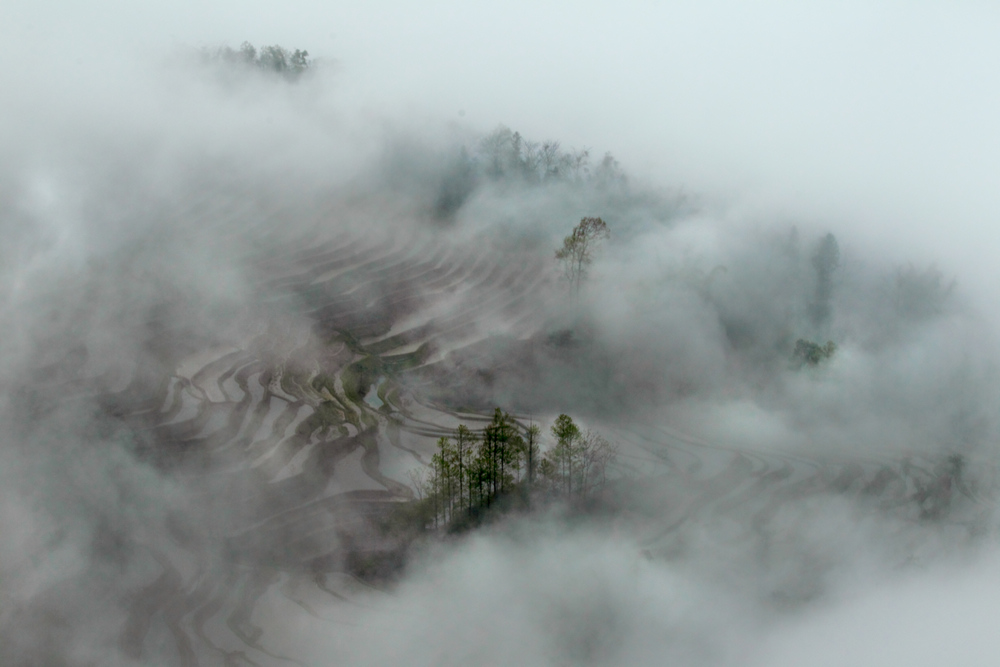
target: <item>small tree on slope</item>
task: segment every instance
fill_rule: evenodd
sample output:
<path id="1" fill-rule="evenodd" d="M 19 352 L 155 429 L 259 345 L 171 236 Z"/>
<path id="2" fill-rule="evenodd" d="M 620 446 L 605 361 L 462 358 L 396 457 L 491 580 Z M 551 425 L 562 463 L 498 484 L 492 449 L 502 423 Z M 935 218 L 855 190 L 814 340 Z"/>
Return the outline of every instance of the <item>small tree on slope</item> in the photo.
<path id="1" fill-rule="evenodd" d="M 584 217 L 569 236 L 565 237 L 562 248 L 556 250 L 555 257 L 563 263 L 564 272 L 570 284 L 571 290 L 574 294 L 578 293 L 581 285 L 586 276 L 588 267 L 592 262 L 595 248 L 601 241 L 606 240 L 610 237 L 610 232 L 606 223 L 599 217 Z"/>

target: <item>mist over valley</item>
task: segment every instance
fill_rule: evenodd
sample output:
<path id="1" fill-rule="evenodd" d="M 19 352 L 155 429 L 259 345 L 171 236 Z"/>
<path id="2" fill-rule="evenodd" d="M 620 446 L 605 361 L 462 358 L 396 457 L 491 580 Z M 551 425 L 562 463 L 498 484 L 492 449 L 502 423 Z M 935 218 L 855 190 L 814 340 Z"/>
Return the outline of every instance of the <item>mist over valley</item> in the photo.
<path id="1" fill-rule="evenodd" d="M 658 134 L 628 93 L 612 105 L 614 72 L 596 69 L 590 116 L 549 101 L 565 89 L 569 101 L 594 56 L 551 59 L 545 95 L 515 48 L 500 67 L 489 49 L 501 25 L 482 27 L 488 15 L 440 10 L 439 22 L 397 6 L 390 17 L 308 10 L 358 30 L 384 20 L 370 47 L 286 16 L 271 22 L 283 46 L 256 38 L 264 18 L 219 28 L 233 17 L 219 5 L 185 33 L 163 8 L 160 28 L 122 9 L 115 25 L 149 31 L 149 44 L 108 34 L 72 13 L 45 24 L 27 5 L 7 10 L 13 66 L 0 79 L 0 536 L 0 663 L 7 665 L 664 665 L 991 664 L 995 641 L 985 622 L 996 612 L 998 375 L 991 234 L 973 228 L 996 210 L 987 194 L 968 195 L 943 176 L 933 197 L 913 165 L 885 175 L 875 196 L 837 164 L 852 162 L 816 135 L 817 163 L 795 162 L 814 111 L 797 107 L 802 126 L 787 121 L 767 151 L 752 137 L 774 119 L 750 107 L 715 133 L 684 108 L 670 107 L 679 129 Z M 622 56 L 621 85 L 633 85 L 653 39 L 628 6 L 607 23 L 607 35 L 636 34 Z M 725 33 L 742 9 L 713 14 L 678 5 L 677 25 Z M 925 62 L 911 46 L 937 11 L 924 8 L 894 36 L 904 62 Z M 384 44 L 427 23 L 440 43 L 406 57 L 407 35 L 387 68 Z M 485 42 L 462 47 L 490 84 L 471 88 L 454 55 L 456 35 L 479 35 Z M 706 59 L 704 88 L 670 77 L 679 99 L 731 83 Z M 564 12 L 566 34 L 591 34 L 608 10 Z M 892 15 L 886 7 L 822 12 L 869 27 Z M 801 31 L 812 25 L 796 9 L 761 13 Z M 532 26 L 522 39 L 543 62 L 568 36 L 543 47 Z M 983 162 L 964 160 L 970 192 L 990 173 Z M 823 41 L 805 56 L 826 72 Z M 65 43 L 29 59 L 24 45 Z M 945 229 L 937 210 L 971 222 Z M 895 143 L 876 159 L 903 165 Z M 941 67 L 963 62 L 942 45 Z"/>

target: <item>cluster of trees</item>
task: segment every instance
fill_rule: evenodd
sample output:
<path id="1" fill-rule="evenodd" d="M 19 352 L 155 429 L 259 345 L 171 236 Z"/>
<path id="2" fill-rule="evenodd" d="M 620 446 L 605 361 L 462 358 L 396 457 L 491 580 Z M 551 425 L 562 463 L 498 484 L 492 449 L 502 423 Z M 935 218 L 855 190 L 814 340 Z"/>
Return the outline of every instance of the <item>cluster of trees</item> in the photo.
<path id="1" fill-rule="evenodd" d="M 564 180 L 581 181 L 593 178 L 610 181 L 620 181 L 624 179 L 618 164 L 611 154 L 607 153 L 595 168 L 591 166 L 589 149 L 563 151 L 558 141 L 535 142 L 525 139 L 521 134 L 504 126 L 500 126 L 480 141 L 477 156 L 487 176 L 493 178 L 507 178 L 516 177 L 529 182 L 539 183 L 552 180 Z"/>
<path id="2" fill-rule="evenodd" d="M 249 42 L 243 42 L 238 50 L 227 46 L 222 47 L 213 52 L 207 51 L 202 53 L 208 61 L 223 63 L 234 66 L 242 66 L 273 73 L 292 79 L 297 78 L 309 69 L 311 63 L 308 51 L 298 49 L 290 51 L 278 45 L 263 46 L 258 49 Z"/>
<path id="3" fill-rule="evenodd" d="M 517 184 L 529 187 L 542 186 L 555 183 L 585 185 L 620 193 L 628 182 L 617 160 L 609 153 L 593 165 L 589 149 L 564 150 L 558 141 L 530 141 L 519 133 L 502 125 L 478 141 L 474 146 L 461 148 L 441 175 L 440 189 L 432 209 L 440 219 L 446 219 L 455 213 L 482 182 Z"/>
<path id="4" fill-rule="evenodd" d="M 515 492 L 528 499 L 535 488 L 568 499 L 589 495 L 606 483 L 608 467 L 617 457 L 617 447 L 593 431 L 582 432 L 568 415 L 560 415 L 551 429 L 556 445 L 540 455 L 540 428 L 536 425 L 522 426 L 513 417 L 497 408 L 491 422 L 478 432 L 460 424 L 452 438 L 440 438 L 427 475 L 415 474 L 414 482 L 435 526 L 447 525 L 473 516 Z"/>
<path id="5" fill-rule="evenodd" d="M 817 366 L 819 363 L 832 357 L 836 351 L 837 347 L 835 343 L 830 341 L 823 345 L 804 339 L 798 339 L 793 352 L 793 359 L 800 365 L 807 364 L 811 366 Z"/>

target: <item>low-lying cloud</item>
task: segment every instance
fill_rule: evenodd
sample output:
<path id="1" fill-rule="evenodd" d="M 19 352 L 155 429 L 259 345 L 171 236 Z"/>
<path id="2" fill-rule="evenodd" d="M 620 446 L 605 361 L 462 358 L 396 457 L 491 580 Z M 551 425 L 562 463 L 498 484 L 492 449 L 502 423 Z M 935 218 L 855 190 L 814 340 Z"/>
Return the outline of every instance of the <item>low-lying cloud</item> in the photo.
<path id="1" fill-rule="evenodd" d="M 846 224 L 749 220 L 741 208 L 650 186 L 609 158 L 500 129 L 399 122 L 339 99 L 337 68 L 319 69 L 294 81 L 246 70 L 226 75 L 175 53 L 152 62 L 89 62 L 68 74 L 62 56 L 46 55 L 35 72 L 7 73 L 0 188 L 0 324 L 0 439 L 0 659 L 6 664 L 392 664 L 824 664 L 834 654 L 854 664 L 894 664 L 947 643 L 974 665 L 989 650 L 974 615 L 987 616 L 992 553 L 997 380 L 995 334 L 961 283 L 932 265 L 892 262 Z M 616 438 L 622 448 L 611 489 L 594 512 L 556 506 L 461 537 L 422 536 L 401 553 L 396 535 L 378 531 L 381 508 L 413 493 L 403 471 L 427 463 L 438 428 L 497 405 L 542 422 L 564 411 Z M 571 296 L 552 253 L 573 226 L 587 215 L 601 215 L 612 228 L 579 295 Z M 399 373 L 398 399 L 342 372 L 380 345 L 398 355 L 366 380 Z M 798 341 L 837 346 L 828 360 L 797 357 Z M 344 377 L 368 391 L 351 403 Z M 383 406 L 411 409 L 409 423 Z"/>

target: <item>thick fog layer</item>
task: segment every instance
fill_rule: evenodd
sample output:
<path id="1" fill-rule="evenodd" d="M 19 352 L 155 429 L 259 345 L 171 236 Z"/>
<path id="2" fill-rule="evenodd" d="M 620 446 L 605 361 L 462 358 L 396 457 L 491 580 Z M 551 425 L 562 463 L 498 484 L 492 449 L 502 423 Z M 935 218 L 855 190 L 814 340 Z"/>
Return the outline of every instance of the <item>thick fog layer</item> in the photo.
<path id="1" fill-rule="evenodd" d="M 998 366 L 987 221 L 997 204 L 984 186 L 996 167 L 970 146 L 995 143 L 995 130 L 976 120 L 990 105 L 993 16 L 923 7 L 753 11 L 733 7 L 522 10 L 525 20 L 457 7 L 271 15 L 219 5 L 180 21 L 181 9 L 151 8 L 148 17 L 108 3 L 105 21 L 66 8 L 48 16 L 26 6 L 4 9 L 11 65 L 0 74 L 0 535 L 0 663 L 13 665 L 528 664 L 662 665 L 987 664 L 995 643 L 983 620 L 995 615 Z M 409 518 L 439 438 L 463 422 L 480 429 L 496 406 L 547 432 L 563 412 L 618 446 L 604 489 L 586 502 L 554 502 L 492 518 L 470 532 L 449 532 Z M 574 225 L 599 215 L 611 230 L 577 287 L 554 256 Z M 310 67 L 280 74 L 218 54 L 245 39 L 311 50 Z M 941 98 L 903 114 L 923 84 Z M 822 115 L 816 109 L 846 91 L 854 96 Z M 914 46 L 939 28 L 933 49 Z"/>

